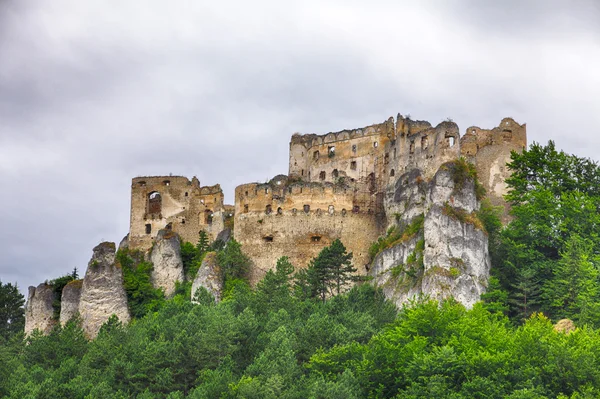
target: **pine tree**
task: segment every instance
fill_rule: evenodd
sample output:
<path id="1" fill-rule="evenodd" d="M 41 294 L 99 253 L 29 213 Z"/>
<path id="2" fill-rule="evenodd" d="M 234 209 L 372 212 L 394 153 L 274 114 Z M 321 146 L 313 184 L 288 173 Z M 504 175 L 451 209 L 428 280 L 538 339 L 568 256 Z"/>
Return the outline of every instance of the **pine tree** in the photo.
<path id="1" fill-rule="evenodd" d="M 324 302 L 326 297 L 340 294 L 349 282 L 356 281 L 357 277 L 353 274 L 357 271 L 352 265 L 353 253 L 348 253 L 345 247 L 338 238 L 329 246 L 324 248 L 310 263 L 307 272 L 307 276 L 312 286 L 312 292 Z"/>
<path id="2" fill-rule="evenodd" d="M 19 291 L 16 285 L 13 286 L 11 283 L 3 284 L 0 280 L 0 336 L 7 339 L 12 335 L 22 331 L 24 327 L 24 308 L 23 308 L 25 301 L 24 297 Z"/>

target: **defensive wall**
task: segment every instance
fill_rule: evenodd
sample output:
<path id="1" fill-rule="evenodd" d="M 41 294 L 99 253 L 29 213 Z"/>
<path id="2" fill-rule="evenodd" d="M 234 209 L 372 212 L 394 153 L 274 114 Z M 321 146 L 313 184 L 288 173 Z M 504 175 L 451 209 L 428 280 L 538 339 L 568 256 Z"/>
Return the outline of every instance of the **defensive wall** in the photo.
<path id="1" fill-rule="evenodd" d="M 224 201 L 224 195 L 219 185 L 201 187 L 197 178 L 190 179 L 180 176 L 150 176 L 132 178 L 131 195 L 131 208 L 129 242 L 130 248 L 146 250 L 150 248 L 159 230 L 166 228 L 170 228 L 181 236 L 183 240 L 197 243 L 200 231 L 206 231 L 213 241 L 224 228 L 225 220 L 229 217 L 233 217 L 231 210 L 227 211 Z"/>
<path id="2" fill-rule="evenodd" d="M 281 175 L 264 184 L 257 183 L 245 184 L 237 187 L 235 193 L 235 222 L 234 237 L 241 243 L 245 253 L 249 255 L 254 264 L 251 274 L 251 282 L 255 283 L 263 277 L 267 270 L 274 268 L 278 257 L 287 256 L 296 268 L 305 268 L 310 260 L 333 241 L 339 238 L 354 255 L 354 264 L 363 274 L 368 260 L 368 247 L 378 236 L 380 231 L 381 207 L 378 214 L 375 196 L 359 192 L 357 184 L 301 182 Z"/>
<path id="3" fill-rule="evenodd" d="M 465 135 L 461 138 L 461 155 L 475 165 L 477 170 L 480 181 L 487 190 L 488 197 L 494 206 L 504 206 L 504 222 L 508 222 L 508 205 L 503 197 L 507 192 L 507 187 L 505 180 L 512 174 L 506 164 L 510 161 L 512 151 L 521 152 L 527 147 L 526 123 L 521 125 L 511 118 L 503 118 L 499 126 L 492 129 L 483 129 L 474 126 L 467 128 Z"/>

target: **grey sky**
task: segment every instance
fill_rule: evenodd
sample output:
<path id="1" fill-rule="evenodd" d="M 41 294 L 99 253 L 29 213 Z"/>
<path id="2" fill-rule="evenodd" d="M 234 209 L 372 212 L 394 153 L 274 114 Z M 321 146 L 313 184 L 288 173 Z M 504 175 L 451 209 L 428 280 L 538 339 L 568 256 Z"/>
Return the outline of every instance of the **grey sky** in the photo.
<path id="1" fill-rule="evenodd" d="M 399 112 L 436 124 L 450 116 L 464 132 L 469 125 L 491 128 L 507 115 L 528 126 L 529 142 L 555 140 L 561 149 L 600 160 L 600 1 L 585 1 L 347 1 L 243 1 L 55 0 L 51 1 L 7 0 L 0 2 L 0 178 L 4 186 L 0 211 L 0 281 L 18 283 L 22 289 L 78 268 L 83 274 L 93 246 L 102 240 L 119 241 L 128 231 L 130 178 L 139 175 L 197 175 L 203 185 L 221 183 L 230 204 L 236 184 L 263 180 L 287 171 L 288 143 L 292 132 L 323 133 L 380 122 Z"/>

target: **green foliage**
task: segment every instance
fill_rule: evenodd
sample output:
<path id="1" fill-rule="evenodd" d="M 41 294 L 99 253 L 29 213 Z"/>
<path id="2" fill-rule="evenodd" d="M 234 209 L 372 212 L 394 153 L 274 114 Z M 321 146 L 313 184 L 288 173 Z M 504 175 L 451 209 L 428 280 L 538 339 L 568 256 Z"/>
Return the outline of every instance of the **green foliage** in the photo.
<path id="1" fill-rule="evenodd" d="M 306 275 L 310 288 L 311 296 L 320 298 L 324 302 L 328 296 L 338 295 L 343 291 L 347 289 L 349 283 L 359 280 L 355 273 L 357 269 L 353 267 L 352 262 L 353 254 L 348 252 L 340 240 L 336 239 L 332 244 L 322 250 L 310 263 Z"/>
<path id="2" fill-rule="evenodd" d="M 423 229 L 424 221 L 424 215 L 422 214 L 417 216 L 407 225 L 402 228 L 394 225 L 388 229 L 385 236 L 379 237 L 377 241 L 371 244 L 369 251 L 369 258 L 372 260 L 382 251 L 400 243 L 405 242 L 411 239 Z"/>
<path id="3" fill-rule="evenodd" d="M 143 258 L 138 254 L 132 254 L 127 250 L 118 250 L 116 257 L 123 271 L 123 283 L 125 291 L 127 295 L 129 309 L 133 318 L 142 318 L 146 313 L 158 310 L 164 302 L 164 293 L 159 289 L 154 288 L 151 281 L 151 274 L 153 267 L 152 263 L 138 259 Z"/>
<path id="4" fill-rule="evenodd" d="M 205 254 L 211 250 L 211 246 L 209 242 L 208 234 L 202 230 L 199 234 L 199 238 L 198 242 L 195 246 L 188 242 L 181 242 L 180 251 L 185 275 L 187 280 L 193 281 L 203 261 Z"/>
<path id="5" fill-rule="evenodd" d="M 54 297 L 52 305 L 53 307 L 53 317 L 56 321 L 60 317 L 61 305 L 61 300 L 63 288 L 70 282 L 75 280 L 78 278 L 77 269 L 75 268 L 72 273 L 62 276 L 46 283 L 51 286 L 53 291 Z"/>
<path id="6" fill-rule="evenodd" d="M 452 173 L 452 177 L 455 185 L 455 190 L 458 191 L 462 190 L 467 182 L 473 182 L 477 199 L 480 200 L 484 198 L 486 194 L 485 187 L 479 182 L 475 165 L 467 161 L 465 157 L 460 157 L 459 159 L 453 162 L 448 165 Z"/>
<path id="7" fill-rule="evenodd" d="M 0 280 L 0 344 L 3 339 L 9 339 L 14 335 L 24 330 L 24 305 L 25 301 L 24 297 L 19 291 L 17 286 L 10 283 L 3 284 Z"/>
<path id="8" fill-rule="evenodd" d="M 445 202 L 442 210 L 443 214 L 449 217 L 459 221 L 465 224 L 471 224 L 476 228 L 480 230 L 485 230 L 484 224 L 482 222 L 479 218 L 477 212 L 467 213 L 464 209 L 451 206 L 448 202 Z"/>
<path id="9" fill-rule="evenodd" d="M 600 319 L 596 316 L 598 300 L 594 288 L 599 283 L 597 258 L 591 248 L 598 248 L 600 241 L 596 226 L 600 225 L 600 188 L 600 170 L 595 162 L 556 150 L 554 143 L 550 141 L 545 147 L 535 143 L 521 154 L 513 153 L 509 166 L 513 174 L 507 181 L 509 192 L 506 198 L 512 205 L 513 220 L 499 235 L 499 240 L 491 246 L 494 265 L 492 272 L 500 283 L 501 289 L 509 293 L 510 315 L 515 321 L 526 319 L 531 313 L 542 311 L 555 320 L 566 317 L 577 320 L 581 326 L 585 322 L 599 327 Z"/>
<path id="10" fill-rule="evenodd" d="M 247 279 L 249 270 L 251 263 L 250 259 L 242 252 L 240 243 L 233 239 L 228 242 L 226 246 L 217 253 L 217 261 L 220 267 L 222 275 L 224 281 L 239 279 Z"/>

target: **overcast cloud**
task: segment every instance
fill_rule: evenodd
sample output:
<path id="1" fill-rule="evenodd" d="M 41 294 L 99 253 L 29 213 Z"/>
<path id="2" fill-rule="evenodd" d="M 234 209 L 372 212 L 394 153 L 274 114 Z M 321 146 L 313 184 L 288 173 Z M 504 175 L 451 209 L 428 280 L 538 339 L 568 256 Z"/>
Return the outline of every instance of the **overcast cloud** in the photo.
<path id="1" fill-rule="evenodd" d="M 468 126 L 495 127 L 505 115 L 527 124 L 529 140 L 545 143 L 552 138 L 563 150 L 600 160 L 600 1 L 521 1 L 256 1 L 54 0 L 50 1 L 4 0 L 0 4 L 0 178 L 4 187 L 0 210 L 0 281 L 17 282 L 22 289 L 78 268 L 83 274 L 93 247 L 102 240 L 118 241 L 128 232 L 131 177 L 142 175 L 196 175 L 203 185 L 221 184 L 231 204 L 235 185 L 263 180 L 287 171 L 289 137 L 293 132 L 322 133 L 378 123 L 400 112 L 435 124 L 451 116 L 463 133 Z"/>

